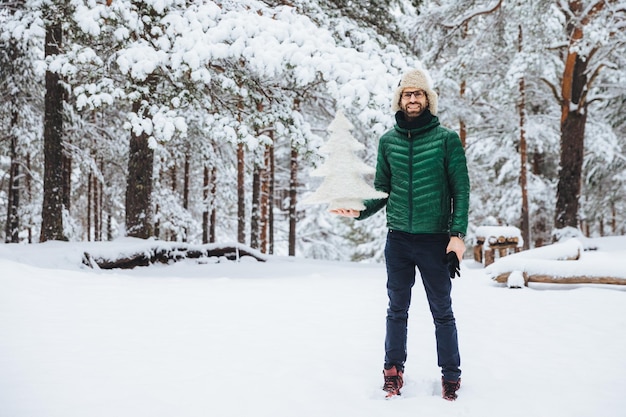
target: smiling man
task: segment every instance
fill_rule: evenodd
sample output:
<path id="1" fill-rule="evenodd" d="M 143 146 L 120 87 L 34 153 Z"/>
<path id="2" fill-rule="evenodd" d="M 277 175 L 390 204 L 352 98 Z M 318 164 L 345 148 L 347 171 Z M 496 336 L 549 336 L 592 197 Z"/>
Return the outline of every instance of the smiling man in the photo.
<path id="1" fill-rule="evenodd" d="M 386 206 L 388 230 L 385 251 L 389 304 L 387 308 L 384 371 L 384 388 L 387 397 L 398 396 L 403 385 L 404 366 L 407 356 L 407 327 L 412 288 L 416 279 L 416 267 L 420 273 L 435 326 L 438 362 L 442 372 L 442 397 L 450 401 L 456 400 L 461 381 L 461 375 L 456 323 L 451 304 L 451 280 L 457 273 L 460 277 L 459 265 L 465 251 L 464 239 L 468 223 L 469 193 L 469 180 L 464 150 L 456 132 L 441 126 L 437 117 L 438 97 L 425 70 L 415 69 L 404 74 L 395 92 L 392 105 L 396 121 L 395 127 L 383 135 L 379 140 L 375 184 L 376 190 L 388 193 L 388 198 L 365 201 L 366 209 L 362 212 L 344 209 L 332 210 L 336 214 L 363 220 Z"/>

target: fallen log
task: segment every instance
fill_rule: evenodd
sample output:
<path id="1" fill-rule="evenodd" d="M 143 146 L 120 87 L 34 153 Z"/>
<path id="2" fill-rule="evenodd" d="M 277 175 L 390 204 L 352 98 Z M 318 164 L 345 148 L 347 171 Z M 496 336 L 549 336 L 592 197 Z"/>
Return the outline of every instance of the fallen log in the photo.
<path id="1" fill-rule="evenodd" d="M 622 278 L 605 276 L 588 276 L 584 275 L 576 276 L 566 276 L 562 277 L 544 274 L 528 274 L 523 272 L 525 285 L 527 287 L 529 282 L 536 283 L 568 284 L 599 284 L 622 285 L 626 285 L 626 278 Z M 508 272 L 497 275 L 494 280 L 499 283 L 507 283 L 509 276 L 512 272 Z"/>
<path id="2" fill-rule="evenodd" d="M 109 269 L 131 269 L 140 266 L 147 266 L 158 263 L 165 264 L 169 264 L 186 259 L 223 258 L 230 260 L 238 260 L 244 256 L 250 256 L 257 260 L 262 262 L 266 261 L 265 256 L 256 250 L 242 246 L 228 245 L 222 246 L 213 244 L 201 246 L 197 245 L 173 244 L 160 243 L 158 246 L 148 248 L 143 250 L 121 255 L 113 260 L 100 255 L 96 255 L 84 252 L 82 263 L 87 266 L 92 268 Z"/>

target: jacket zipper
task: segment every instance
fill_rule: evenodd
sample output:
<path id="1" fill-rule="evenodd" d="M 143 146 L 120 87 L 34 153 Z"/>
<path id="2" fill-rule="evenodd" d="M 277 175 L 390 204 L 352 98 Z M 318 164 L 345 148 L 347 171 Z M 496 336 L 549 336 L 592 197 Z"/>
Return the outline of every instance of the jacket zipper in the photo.
<path id="1" fill-rule="evenodd" d="M 413 203 L 413 154 L 414 150 L 413 141 L 411 137 L 411 131 L 409 130 L 407 134 L 408 139 L 409 143 L 408 174 L 409 175 L 408 204 L 409 213 L 408 214 L 408 228 L 412 233 Z"/>

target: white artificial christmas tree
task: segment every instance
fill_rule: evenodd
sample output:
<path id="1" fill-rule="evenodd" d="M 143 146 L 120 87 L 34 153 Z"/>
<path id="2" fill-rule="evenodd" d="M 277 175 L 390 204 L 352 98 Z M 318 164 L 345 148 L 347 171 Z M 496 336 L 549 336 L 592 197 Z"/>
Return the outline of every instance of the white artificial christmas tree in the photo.
<path id="1" fill-rule="evenodd" d="M 356 156 L 355 152 L 364 149 L 364 145 L 357 141 L 350 133 L 353 127 L 342 111 L 338 111 L 334 119 L 328 127 L 330 135 L 328 141 L 318 149 L 328 156 L 321 166 L 311 172 L 311 176 L 325 177 L 320 187 L 303 201 L 304 204 L 312 204 L 329 203 L 329 210 L 340 209 L 365 210 L 364 199 L 387 198 L 387 193 L 377 191 L 366 183 L 362 176 L 366 174 L 373 174 L 375 169 L 367 165 Z"/>

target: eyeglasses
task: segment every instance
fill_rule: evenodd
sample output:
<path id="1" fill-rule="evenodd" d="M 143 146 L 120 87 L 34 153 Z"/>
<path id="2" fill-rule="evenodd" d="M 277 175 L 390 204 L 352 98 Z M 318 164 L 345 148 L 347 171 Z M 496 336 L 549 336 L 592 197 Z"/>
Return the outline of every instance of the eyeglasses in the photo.
<path id="1" fill-rule="evenodd" d="M 415 95 L 416 98 L 421 98 L 425 96 L 425 92 L 422 90 L 416 90 L 418 91 L 403 92 L 402 94 L 402 98 L 405 99 L 409 99 L 412 97 L 411 96 Z"/>

